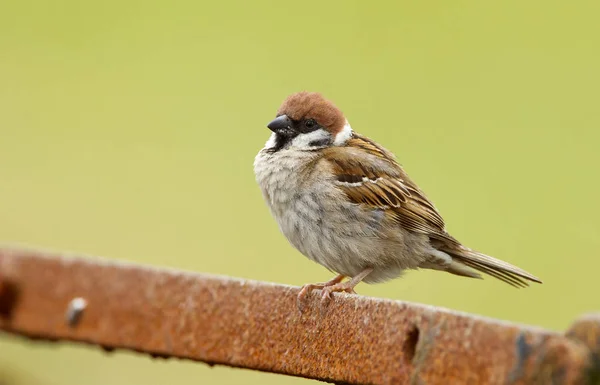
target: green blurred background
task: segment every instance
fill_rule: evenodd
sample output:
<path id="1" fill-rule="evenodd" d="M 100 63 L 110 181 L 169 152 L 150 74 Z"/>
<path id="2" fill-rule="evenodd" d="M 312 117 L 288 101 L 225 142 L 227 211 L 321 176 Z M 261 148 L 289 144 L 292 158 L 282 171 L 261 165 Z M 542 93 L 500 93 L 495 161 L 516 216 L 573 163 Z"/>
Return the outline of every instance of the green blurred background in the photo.
<path id="1" fill-rule="evenodd" d="M 280 234 L 255 184 L 252 166 L 254 156 L 269 136 L 266 125 L 285 96 L 299 90 L 321 91 L 344 111 L 355 130 L 380 142 L 392 150 L 445 216 L 450 232 L 470 246 L 516 264 L 543 278 L 544 284 L 520 291 L 492 279 L 470 280 L 431 271 L 412 272 L 402 279 L 379 285 L 359 285 L 360 294 L 420 302 L 561 330 L 580 314 L 600 308 L 597 296 L 600 237 L 598 194 L 600 55 L 599 2 L 504 1 L 344 2 L 273 2 L 124 1 L 84 2 L 72 0 L 9 0 L 0 6 L 0 241 L 77 252 L 150 264 L 297 285 L 329 279 L 331 274 L 295 251 Z M 221 383 L 300 384 L 308 380 L 186 362 L 153 360 L 145 356 L 119 352 L 109 356 L 99 349 L 77 346 L 35 344 L 3 335 L 0 339 L 0 384 L 174 384 Z"/>

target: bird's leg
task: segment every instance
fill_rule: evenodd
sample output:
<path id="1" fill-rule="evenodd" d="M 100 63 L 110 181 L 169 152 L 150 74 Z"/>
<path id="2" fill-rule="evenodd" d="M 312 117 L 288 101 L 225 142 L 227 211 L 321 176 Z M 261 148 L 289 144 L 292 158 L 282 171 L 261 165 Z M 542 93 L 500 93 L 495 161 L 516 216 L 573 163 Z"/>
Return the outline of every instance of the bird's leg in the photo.
<path id="1" fill-rule="evenodd" d="M 323 289 L 326 287 L 333 286 L 340 283 L 346 276 L 340 274 L 327 282 L 311 284 L 304 284 L 299 293 L 297 298 L 298 302 L 298 307 L 301 308 L 301 303 L 309 292 L 315 289 Z"/>
<path id="2" fill-rule="evenodd" d="M 350 280 L 346 282 L 339 282 L 332 285 L 329 285 L 322 288 L 322 302 L 324 302 L 331 299 L 331 293 L 336 292 L 345 292 L 355 294 L 354 287 L 359 283 L 369 274 L 373 271 L 373 268 L 366 268 Z"/>

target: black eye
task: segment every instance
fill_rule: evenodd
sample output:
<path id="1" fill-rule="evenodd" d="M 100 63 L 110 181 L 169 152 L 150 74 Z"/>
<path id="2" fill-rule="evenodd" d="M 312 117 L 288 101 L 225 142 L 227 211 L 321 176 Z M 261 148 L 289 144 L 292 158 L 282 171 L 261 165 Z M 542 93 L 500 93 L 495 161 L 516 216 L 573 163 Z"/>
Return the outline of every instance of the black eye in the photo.
<path id="1" fill-rule="evenodd" d="M 316 125 L 316 123 L 314 119 L 308 119 L 305 121 L 305 125 L 307 128 L 311 128 Z"/>

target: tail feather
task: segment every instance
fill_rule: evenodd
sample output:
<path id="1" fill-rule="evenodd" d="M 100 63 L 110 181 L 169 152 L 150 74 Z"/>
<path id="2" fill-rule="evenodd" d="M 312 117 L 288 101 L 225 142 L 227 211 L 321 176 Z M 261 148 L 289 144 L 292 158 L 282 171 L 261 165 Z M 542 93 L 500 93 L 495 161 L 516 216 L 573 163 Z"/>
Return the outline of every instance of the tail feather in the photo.
<path id="1" fill-rule="evenodd" d="M 499 270 L 495 270 L 489 267 L 470 261 L 463 261 L 464 264 L 500 280 L 514 287 L 519 288 L 523 288 L 529 286 L 528 282 L 519 277 L 503 271 Z"/>
<path id="2" fill-rule="evenodd" d="M 437 268 L 455 275 L 466 277 L 481 279 L 483 278 L 482 276 L 471 268 L 464 264 L 456 261 L 452 261 L 450 265 L 441 269 Z"/>
<path id="3" fill-rule="evenodd" d="M 458 250 L 443 250 L 452 256 L 455 261 L 481 272 L 487 274 L 515 287 L 525 287 L 529 286 L 529 281 L 543 283 L 540 279 L 522 269 L 508 263 L 478 252 L 466 248 L 462 248 Z"/>

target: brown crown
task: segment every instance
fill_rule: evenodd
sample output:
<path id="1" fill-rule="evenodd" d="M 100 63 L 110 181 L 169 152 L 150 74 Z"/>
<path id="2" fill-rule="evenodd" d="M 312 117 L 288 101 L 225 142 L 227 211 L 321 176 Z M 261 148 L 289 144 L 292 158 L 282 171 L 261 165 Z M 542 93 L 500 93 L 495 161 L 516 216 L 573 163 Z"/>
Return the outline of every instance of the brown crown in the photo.
<path id="1" fill-rule="evenodd" d="M 294 120 L 300 120 L 306 118 L 310 118 L 314 119 L 322 126 L 334 135 L 341 131 L 345 124 L 345 118 L 342 112 L 330 101 L 326 99 L 319 93 L 315 93 L 303 91 L 291 95 L 286 98 L 278 110 L 278 115 L 284 114 Z"/>

